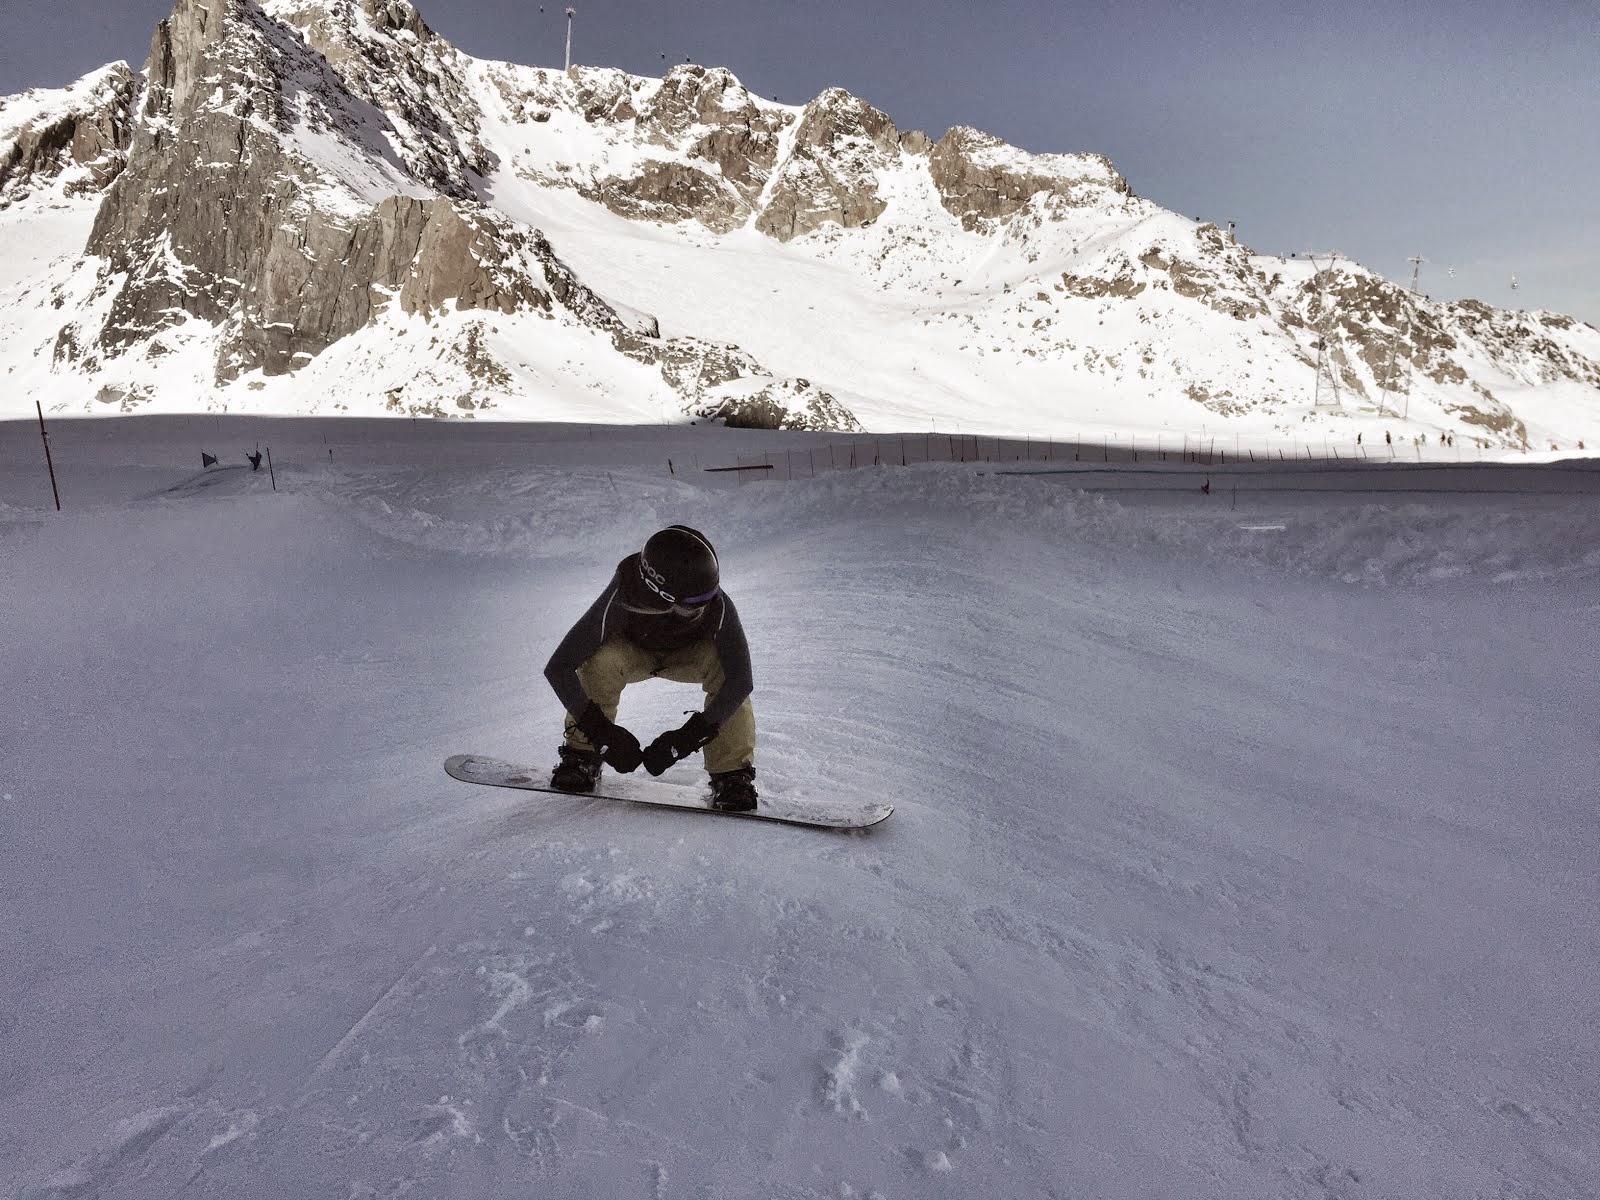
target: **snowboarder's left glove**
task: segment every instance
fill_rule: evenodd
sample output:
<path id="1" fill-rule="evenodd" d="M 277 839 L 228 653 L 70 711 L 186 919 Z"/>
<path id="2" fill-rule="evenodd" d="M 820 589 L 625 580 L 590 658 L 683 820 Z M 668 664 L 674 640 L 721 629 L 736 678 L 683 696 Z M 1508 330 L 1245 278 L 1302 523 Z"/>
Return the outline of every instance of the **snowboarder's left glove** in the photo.
<path id="1" fill-rule="evenodd" d="M 643 765 L 652 776 L 660 775 L 676 762 L 701 748 L 715 737 L 720 729 L 698 711 L 679 729 L 663 733 L 643 751 Z"/>

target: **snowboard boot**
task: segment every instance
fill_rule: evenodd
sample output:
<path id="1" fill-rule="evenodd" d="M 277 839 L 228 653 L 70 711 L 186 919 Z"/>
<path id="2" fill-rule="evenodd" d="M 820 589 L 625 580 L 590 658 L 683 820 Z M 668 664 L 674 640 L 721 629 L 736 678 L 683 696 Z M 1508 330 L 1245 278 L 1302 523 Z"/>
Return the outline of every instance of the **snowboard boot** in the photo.
<path id="1" fill-rule="evenodd" d="M 576 793 L 593 793 L 600 776 L 602 761 L 598 754 L 564 745 L 559 748 L 560 762 L 553 771 L 550 782 L 551 787 L 561 791 Z"/>
<path id="2" fill-rule="evenodd" d="M 718 811 L 739 812 L 753 811 L 757 806 L 758 795 L 753 782 L 755 770 L 752 765 L 733 770 L 711 775 L 712 807 Z"/>

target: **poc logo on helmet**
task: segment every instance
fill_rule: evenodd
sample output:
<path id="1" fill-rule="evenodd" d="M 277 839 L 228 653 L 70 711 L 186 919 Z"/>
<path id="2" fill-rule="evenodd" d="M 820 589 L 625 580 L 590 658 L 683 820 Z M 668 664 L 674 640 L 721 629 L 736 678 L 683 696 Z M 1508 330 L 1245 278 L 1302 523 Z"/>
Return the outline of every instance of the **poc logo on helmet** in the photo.
<path id="1" fill-rule="evenodd" d="M 669 603 L 676 603 L 678 598 L 662 586 L 665 582 L 665 577 L 641 557 L 640 563 L 641 571 L 641 578 L 647 587 Z"/>

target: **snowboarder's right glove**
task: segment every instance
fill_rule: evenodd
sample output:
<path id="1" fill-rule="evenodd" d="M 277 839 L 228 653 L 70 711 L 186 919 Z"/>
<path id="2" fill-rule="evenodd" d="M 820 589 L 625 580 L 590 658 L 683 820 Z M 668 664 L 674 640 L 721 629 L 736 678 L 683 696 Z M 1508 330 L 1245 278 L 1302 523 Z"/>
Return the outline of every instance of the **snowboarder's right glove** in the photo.
<path id="1" fill-rule="evenodd" d="M 696 711 L 681 728 L 660 734 L 643 753 L 643 765 L 652 776 L 658 776 L 679 760 L 700 749 L 714 738 L 720 729 L 702 714 Z"/>
<path id="2" fill-rule="evenodd" d="M 608 719 L 598 705 L 592 701 L 575 719 L 576 726 L 605 762 L 619 773 L 626 774 L 636 770 L 643 760 L 640 744 L 632 733 Z"/>

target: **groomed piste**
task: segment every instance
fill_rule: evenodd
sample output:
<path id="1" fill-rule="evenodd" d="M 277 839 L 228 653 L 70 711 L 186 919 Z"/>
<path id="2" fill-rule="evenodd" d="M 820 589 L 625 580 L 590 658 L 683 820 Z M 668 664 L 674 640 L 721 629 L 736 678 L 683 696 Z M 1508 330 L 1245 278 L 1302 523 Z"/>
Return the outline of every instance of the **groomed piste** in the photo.
<path id="1" fill-rule="evenodd" d="M 1087 477 L 1002 475 L 997 463 L 849 470 L 791 483 L 741 483 L 703 468 L 760 450 L 762 435 L 717 429 L 385 426 L 382 438 L 336 422 L 197 418 L 57 424 L 61 514 L 44 478 L 36 424 L 0 424 L 0 1042 L 0 1175 L 19 1197 L 414 1196 L 1328 1198 L 1578 1197 L 1600 1193 L 1600 951 L 1595 925 L 1600 500 L 1580 465 L 1553 495 L 1537 472 L 1476 467 L 1483 490 L 1302 491 L 1111 493 Z M 895 817 L 867 834 L 842 834 L 457 784 L 439 766 L 457 751 L 547 762 L 562 716 L 540 673 L 553 645 L 625 553 L 672 521 L 708 531 L 751 637 L 763 792 L 891 801 Z M 644 736 L 679 723 L 698 690 L 664 683 L 629 689 L 622 716 Z M 273 476 L 244 462 L 259 441 L 273 449 Z"/>

